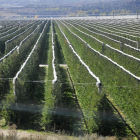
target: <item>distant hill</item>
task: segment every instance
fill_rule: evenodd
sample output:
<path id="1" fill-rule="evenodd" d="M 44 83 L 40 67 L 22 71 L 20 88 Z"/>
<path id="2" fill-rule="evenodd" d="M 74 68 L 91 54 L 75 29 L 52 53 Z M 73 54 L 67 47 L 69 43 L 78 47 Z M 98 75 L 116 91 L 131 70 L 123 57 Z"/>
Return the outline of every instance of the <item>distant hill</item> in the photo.
<path id="1" fill-rule="evenodd" d="M 49 17 L 53 16 L 55 17 L 63 15 L 68 16 L 87 16 L 91 15 L 98 16 L 103 15 L 101 16 L 110 15 L 122 15 L 134 13 L 135 15 L 138 10 L 140 13 L 140 1 L 138 0 L 99 0 L 101 1 L 93 0 L 86 0 L 88 1 L 82 0 L 78 1 L 74 0 L 68 0 L 70 1 L 62 0 L 28 0 L 28 5 L 26 2 L 27 0 L 12 0 L 9 2 L 13 1 L 14 3 L 10 6 L 12 7 L 5 7 L 1 8 L 1 11 L 8 13 L 13 13 L 27 17 L 35 17 L 35 15 L 40 15 L 40 17 L 44 16 L 49 16 Z M 5 6 L 10 3 L 6 3 L 7 0 L 5 0 L 5 3 L 2 1 Z M 24 5 L 25 3 L 27 4 L 25 5 Z M 18 7 L 21 6 L 23 7 Z M 59 1 L 59 5 L 58 3 Z"/>
<path id="2" fill-rule="evenodd" d="M 10 7 L 11 5 L 12 7 L 15 6 L 23 6 L 31 4 L 40 5 L 40 4 L 49 5 L 59 5 L 70 4 L 79 3 L 86 2 L 90 2 L 99 1 L 97 0 L 0 0 L 0 6 L 5 6 L 3 7 L 8 6 Z M 108 0 L 99 0 L 102 1 L 110 1 Z"/>

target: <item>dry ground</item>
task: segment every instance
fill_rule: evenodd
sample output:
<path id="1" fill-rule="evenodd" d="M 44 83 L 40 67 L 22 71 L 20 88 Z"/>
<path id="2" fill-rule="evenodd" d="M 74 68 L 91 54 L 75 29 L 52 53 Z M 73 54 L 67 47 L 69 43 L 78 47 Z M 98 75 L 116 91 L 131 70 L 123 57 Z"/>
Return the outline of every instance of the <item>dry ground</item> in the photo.
<path id="1" fill-rule="evenodd" d="M 117 140 L 119 139 L 114 136 L 115 137 L 106 137 L 98 136 L 95 134 L 90 135 L 86 135 L 83 137 L 78 137 L 63 135 L 51 133 L 47 133 L 43 132 L 44 133 L 36 132 L 29 132 L 18 130 L 10 130 L 0 129 L 0 140 Z M 121 139 L 123 140 L 127 140 L 127 138 L 123 138 L 125 139 Z M 136 138 L 135 140 L 137 140 Z"/>

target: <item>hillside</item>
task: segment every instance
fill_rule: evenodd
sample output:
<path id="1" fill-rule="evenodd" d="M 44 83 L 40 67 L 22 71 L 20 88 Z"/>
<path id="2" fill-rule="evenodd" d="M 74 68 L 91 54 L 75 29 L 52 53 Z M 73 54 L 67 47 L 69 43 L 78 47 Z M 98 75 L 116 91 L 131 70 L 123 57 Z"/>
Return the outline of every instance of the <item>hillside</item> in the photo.
<path id="1" fill-rule="evenodd" d="M 73 1 L 69 1 L 69 3 L 67 1 L 67 4 L 63 3 L 64 2 L 60 0 L 59 3 L 61 5 L 57 5 L 57 2 L 54 0 L 50 2 L 49 3 L 49 0 L 47 4 L 42 4 L 47 2 L 41 0 L 41 5 L 35 4 L 39 2 L 40 1 L 35 1 L 34 4 L 31 4 L 20 7 L 4 7 L 0 10 L 9 13 L 13 13 L 24 16 L 29 17 L 35 17 L 35 15 L 41 15 L 37 17 L 48 17 L 52 16 L 56 17 L 64 15 L 69 16 L 89 16 L 112 15 L 113 13 L 116 15 L 121 15 L 132 14 L 130 13 L 136 14 L 137 10 L 139 10 L 140 8 L 140 2 L 138 1 L 130 0 L 124 1 L 126 0 L 118 1 L 98 1 L 86 2 L 83 0 L 81 0 L 81 3 L 74 3 Z M 53 5 L 50 4 L 54 3 L 53 4 Z M 71 2 L 71 5 L 70 3 Z"/>

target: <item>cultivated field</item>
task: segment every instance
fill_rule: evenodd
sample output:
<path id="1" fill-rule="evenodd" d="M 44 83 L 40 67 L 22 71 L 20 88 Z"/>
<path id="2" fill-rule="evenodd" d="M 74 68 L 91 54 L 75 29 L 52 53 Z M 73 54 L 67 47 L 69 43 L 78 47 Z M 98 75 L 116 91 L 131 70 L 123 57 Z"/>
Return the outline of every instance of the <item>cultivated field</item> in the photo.
<path id="1" fill-rule="evenodd" d="M 125 137 L 131 138 L 136 137 L 138 138 L 140 134 L 140 89 L 140 33 L 140 20 L 131 18 L 127 19 L 90 19 L 82 18 L 77 19 L 72 18 L 66 19 L 47 20 L 43 19 L 33 20 L 0 20 L 0 27 L 0 94 L 1 120 L 4 120 L 4 125 L 16 124 L 18 129 L 31 129 L 39 131 L 52 131 L 58 134 L 58 132 L 76 136 L 83 135 L 87 133 L 96 133 L 103 136 L 116 136 L 120 138 Z"/>

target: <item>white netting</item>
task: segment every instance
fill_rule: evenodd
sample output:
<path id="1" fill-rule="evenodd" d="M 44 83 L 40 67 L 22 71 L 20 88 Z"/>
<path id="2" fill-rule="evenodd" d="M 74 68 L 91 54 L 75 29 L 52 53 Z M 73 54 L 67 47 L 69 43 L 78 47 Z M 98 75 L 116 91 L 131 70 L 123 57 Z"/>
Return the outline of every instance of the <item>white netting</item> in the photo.
<path id="1" fill-rule="evenodd" d="M 6 41 L 5 44 L 6 45 L 13 40 L 26 32 L 31 28 L 35 25 L 34 24 L 21 33 L 13 37 L 13 38 Z M 27 25 L 21 28 L 21 29 L 26 27 L 27 26 L 31 24 L 31 23 Z"/>
<path id="2" fill-rule="evenodd" d="M 130 45 L 126 44 L 123 45 L 127 47 L 128 47 L 137 51 L 140 51 L 140 49 L 139 49 L 137 48 L 139 47 L 135 48 Z"/>
<path id="3" fill-rule="evenodd" d="M 112 34 L 112 33 L 105 32 L 98 29 L 95 29 L 103 33 L 103 34 L 107 34 L 111 36 L 114 36 L 126 40 L 126 41 L 130 41 L 130 42 L 136 43 L 137 46 L 137 41 L 135 41 L 125 37 L 127 37 L 119 36 L 120 35 Z M 115 39 L 113 39 L 105 35 L 102 35 L 102 34 L 91 31 L 90 30 L 76 23 L 73 23 L 89 31 L 90 32 L 107 38 L 117 43 L 122 43 L 119 41 Z M 94 28 L 86 24 L 82 24 L 83 25 L 91 28 Z M 140 38 L 140 37 L 137 36 L 133 36 L 131 35 L 132 37 L 135 37 L 135 38 Z M 128 34 L 125 33 L 124 35 L 128 35 Z M 114 33 L 113 31 L 109 31 Z M 115 32 L 115 33 L 118 33 L 118 32 Z M 119 32 L 121 34 L 120 32 Z M 81 24 L 81 23 L 80 23 Z M 75 27 L 76 28 L 76 27 Z M 130 35 L 129 35 L 130 36 Z"/>
<path id="4" fill-rule="evenodd" d="M 32 35 L 33 35 L 35 31 L 40 27 L 38 25 L 37 28 L 30 34 L 24 39 L 20 42 L 19 46 L 17 46 L 14 48 L 7 54 L 0 59 L 0 61 L 2 61 L 6 58 L 11 54 L 12 54 L 13 51 L 17 49 L 17 50 L 19 53 L 19 49 L 24 41 Z M 40 26 L 42 24 L 41 22 Z"/>
<path id="5" fill-rule="evenodd" d="M 1 33 L 0 32 L 0 36 L 9 32 L 19 27 L 17 26 L 5 32 Z"/>
<path id="6" fill-rule="evenodd" d="M 97 27 L 99 28 L 103 28 L 105 30 L 109 31 L 110 32 L 114 32 L 112 33 L 107 33 L 109 32 L 102 31 L 94 27 L 94 28 L 94 29 L 98 30 L 98 31 L 111 36 L 111 37 L 115 36 L 113 37 L 119 37 L 117 38 L 124 39 L 125 41 L 129 41 L 135 43 L 138 47 L 138 45 L 137 41 L 135 41 L 131 39 L 118 35 L 114 34 L 113 33 L 116 33 L 130 36 L 136 38 L 140 38 L 139 36 L 135 36 L 125 33 L 120 32 L 112 31 L 106 28 L 101 27 L 101 26 L 98 25 Z M 80 23 L 81 24 L 88 27 L 93 28 L 93 26 L 97 26 L 95 25 L 89 26 L 89 25 L 86 21 L 86 24 L 83 24 L 83 22 L 83 21 L 79 23 L 73 23 L 87 30 L 96 34 L 98 34 L 98 33 L 91 31 L 88 29 L 80 25 L 79 25 Z M 120 42 L 115 39 L 109 38 L 110 39 L 113 41 L 118 42 L 118 43 Z M 99 35 L 101 35 L 100 33 Z"/>
<path id="7" fill-rule="evenodd" d="M 140 77 L 137 76 L 132 73 L 124 68 L 124 67 L 120 65 L 111 59 L 104 55 L 100 53 L 94 49 L 88 44 L 87 46 L 92 50 L 97 53 L 101 56 L 105 58 L 111 62 L 115 65 L 117 66 L 127 73 L 135 78 L 135 79 L 140 80 Z M 75 35 L 71 30 L 71 33 L 77 37 L 83 42 L 85 43 L 86 42 L 82 40 L 84 39 L 82 39 L 77 35 Z M 65 24 L 60 21 L 66 28 L 68 28 Z M 140 60 L 137 58 L 136 58 L 136 59 Z M 108 44 L 107 46 L 109 46 Z M 70 29 L 69 28 L 69 30 L 70 30 Z"/>
<path id="8" fill-rule="evenodd" d="M 133 28 L 131 26 L 128 28 L 132 28 L 131 29 L 124 28 L 127 26 L 123 26 L 122 21 L 123 23 L 122 19 L 118 24 L 120 25 L 114 24 L 110 23 L 112 24 L 108 24 L 108 22 L 103 22 L 103 21 L 95 23 L 95 20 L 94 22 L 90 22 L 90 24 L 95 25 L 93 26 L 104 28 L 104 29 L 109 31 L 112 32 L 120 31 L 120 33 L 124 33 L 122 32 L 130 34 L 131 37 L 131 34 L 135 34 L 139 35 L 139 32 L 134 30 L 130 30 Z M 112 31 L 108 29 L 105 28 L 110 28 L 114 30 L 115 30 L 117 31 Z M 118 27 L 121 27 L 121 29 L 118 29 Z M 83 20 L 82 22 L 84 22 Z M 126 24 L 125 22 L 124 24 Z M 128 30 L 130 31 L 127 31 Z"/>
<path id="9" fill-rule="evenodd" d="M 55 47 L 53 39 L 53 33 L 52 20 L 51 21 L 51 25 L 52 39 L 52 49 L 53 57 L 52 61 L 53 73 L 54 78 L 52 82 L 53 86 L 57 80 L 57 77 L 55 63 L 55 54 L 54 47 Z"/>
<path id="10" fill-rule="evenodd" d="M 65 34 L 63 33 L 58 23 L 56 22 L 60 30 L 64 36 L 68 43 L 70 48 L 71 48 L 73 52 L 77 57 L 81 63 L 85 66 L 91 76 L 95 79 L 96 79 L 97 82 L 96 85 L 101 93 L 101 81 L 100 80 L 90 69 L 83 61 L 80 57 L 75 51 L 69 41 Z"/>
<path id="11" fill-rule="evenodd" d="M 11 33 L 4 36 L 0 37 L 0 39 L 2 39 L 11 35 L 17 32 L 23 28 L 25 27 L 23 27 L 19 29 L 14 32 Z"/>
<path id="12" fill-rule="evenodd" d="M 113 39 L 105 35 L 98 33 L 94 32 L 90 30 L 85 27 L 82 26 L 78 24 L 75 24 L 87 30 L 88 31 L 97 35 L 99 35 L 109 39 L 117 43 L 120 43 L 120 41 Z M 72 25 L 70 26 L 72 26 L 76 29 L 80 31 L 80 30 Z M 89 25 L 84 25 L 87 26 Z M 68 24 L 70 24 L 69 22 Z M 81 32 L 82 32 L 82 31 L 81 30 Z"/>
<path id="13" fill-rule="evenodd" d="M 132 58 L 132 59 L 135 59 L 135 60 L 140 61 L 140 59 L 133 56 L 125 53 L 108 45 L 107 43 L 106 46 L 107 47 L 115 51 L 116 51 L 120 53 L 123 55 L 127 56 L 128 57 Z M 72 32 L 69 28 L 64 24 L 70 32 L 79 38 L 80 37 L 75 34 L 75 33 Z M 89 36 L 92 37 L 92 36 L 87 34 L 87 33 L 85 33 L 79 30 L 79 29 L 76 29 L 79 30 L 80 32 Z M 87 43 L 83 39 L 80 38 L 80 40 L 82 40 L 84 43 Z M 100 43 L 105 44 L 103 42 Z M 73 25 L 69 24 L 74 27 Z M 99 40 L 96 39 L 97 41 Z M 61 22 L 63 24 L 63 23 Z M 93 37 L 93 38 L 95 38 Z M 76 27 L 75 27 L 76 28 Z"/>
<path id="14" fill-rule="evenodd" d="M 107 44 L 106 43 L 106 47 L 107 47 L 122 54 L 123 55 L 124 55 L 131 58 L 136 60 L 139 61 L 140 61 L 140 59 L 133 56 L 125 53 L 119 50 L 112 47 Z"/>
<path id="15" fill-rule="evenodd" d="M 13 79 L 13 89 L 15 98 L 16 98 L 15 85 L 16 80 L 23 69 L 28 61 L 30 57 L 36 48 L 39 41 L 45 29 L 48 22 L 47 22 L 44 27 L 42 31 L 42 33 L 40 33 L 40 35 L 34 46 L 32 50 L 23 64 L 20 69 L 17 73 L 15 77 Z"/>
<path id="16" fill-rule="evenodd" d="M 10 27 L 4 28 L 0 30 L 1 33 L 3 30 L 7 30 L 11 28 L 11 25 Z"/>

